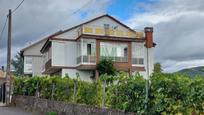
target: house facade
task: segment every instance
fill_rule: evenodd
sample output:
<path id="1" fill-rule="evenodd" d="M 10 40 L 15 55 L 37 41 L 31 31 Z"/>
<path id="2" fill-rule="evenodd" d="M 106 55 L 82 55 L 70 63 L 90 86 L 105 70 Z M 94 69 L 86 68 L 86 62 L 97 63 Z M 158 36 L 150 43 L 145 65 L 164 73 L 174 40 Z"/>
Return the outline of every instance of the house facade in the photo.
<path id="1" fill-rule="evenodd" d="M 42 68 L 43 60 L 43 56 L 41 52 L 40 51 L 41 47 L 43 46 L 46 41 L 47 38 L 46 38 L 44 39 L 43 39 L 25 48 L 20 51 L 21 55 L 22 57 L 23 55 L 24 61 L 24 74 L 26 75 L 33 76 L 37 76 L 42 75 L 41 68 Z"/>
<path id="2" fill-rule="evenodd" d="M 40 49 L 36 49 L 42 54 L 40 61 L 42 64 L 41 73 L 51 75 L 59 75 L 63 76 L 67 75 L 71 77 L 76 77 L 76 73 L 78 73 L 82 80 L 90 81 L 94 77 L 98 78 L 98 72 L 96 68 L 97 63 L 104 57 L 108 57 L 112 59 L 117 70 L 129 72 L 130 74 L 134 74 L 138 72 L 146 78 L 153 72 L 154 56 L 154 49 L 155 45 L 153 42 L 153 27 L 148 27 L 144 28 L 144 31 L 138 32 L 130 28 L 109 15 L 102 15 L 91 20 L 71 28 L 63 31 L 58 32 L 48 37 Z"/>

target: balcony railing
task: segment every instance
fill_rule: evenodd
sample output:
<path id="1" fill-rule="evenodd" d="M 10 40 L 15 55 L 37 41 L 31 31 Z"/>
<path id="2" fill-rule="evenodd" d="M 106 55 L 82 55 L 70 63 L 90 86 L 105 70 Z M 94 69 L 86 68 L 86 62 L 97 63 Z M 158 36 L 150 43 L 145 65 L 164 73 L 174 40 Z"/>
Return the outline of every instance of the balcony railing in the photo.
<path id="1" fill-rule="evenodd" d="M 139 65 L 144 65 L 144 58 L 132 58 L 132 64 Z"/>
<path id="2" fill-rule="evenodd" d="M 116 62 L 128 62 L 128 57 L 127 56 L 123 57 L 113 57 L 107 56 L 109 57 L 105 56 L 100 56 L 100 59 L 110 59 Z"/>
<path id="3" fill-rule="evenodd" d="M 90 55 L 82 55 L 84 56 L 79 56 L 77 59 L 77 64 L 80 64 L 83 63 L 81 64 L 86 63 L 96 63 L 96 56 Z"/>
<path id="4" fill-rule="evenodd" d="M 115 28 L 105 29 L 104 27 L 94 26 L 81 26 L 83 27 L 79 28 L 78 33 L 79 37 L 82 34 L 98 35 L 114 36 L 118 37 L 122 37 L 137 38 L 143 38 L 144 36 L 144 32 L 140 31 L 140 32 L 133 33 L 135 32 L 122 30 Z"/>

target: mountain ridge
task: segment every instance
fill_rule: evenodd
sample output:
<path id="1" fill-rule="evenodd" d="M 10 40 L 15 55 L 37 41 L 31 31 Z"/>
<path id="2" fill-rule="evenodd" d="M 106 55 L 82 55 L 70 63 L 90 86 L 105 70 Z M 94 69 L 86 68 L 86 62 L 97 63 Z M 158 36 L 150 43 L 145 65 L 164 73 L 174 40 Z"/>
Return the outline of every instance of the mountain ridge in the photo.
<path id="1" fill-rule="evenodd" d="M 200 76 L 204 76 L 204 66 L 198 66 L 200 67 L 195 67 L 183 69 L 175 73 L 179 73 L 187 75 L 191 77 Z"/>

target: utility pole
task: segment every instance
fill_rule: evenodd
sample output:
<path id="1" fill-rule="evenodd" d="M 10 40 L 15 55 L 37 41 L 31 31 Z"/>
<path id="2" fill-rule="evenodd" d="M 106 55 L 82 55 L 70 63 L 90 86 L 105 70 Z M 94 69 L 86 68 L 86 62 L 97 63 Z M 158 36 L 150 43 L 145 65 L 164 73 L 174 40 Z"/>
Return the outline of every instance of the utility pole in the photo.
<path id="1" fill-rule="evenodd" d="M 6 78 L 6 104 L 9 104 L 10 102 L 10 74 L 11 76 L 10 72 L 11 58 L 11 30 L 12 24 L 11 26 L 12 14 L 11 9 L 9 9 L 8 20 L 8 40 L 7 44 L 8 42 L 7 47 L 7 63 Z"/>

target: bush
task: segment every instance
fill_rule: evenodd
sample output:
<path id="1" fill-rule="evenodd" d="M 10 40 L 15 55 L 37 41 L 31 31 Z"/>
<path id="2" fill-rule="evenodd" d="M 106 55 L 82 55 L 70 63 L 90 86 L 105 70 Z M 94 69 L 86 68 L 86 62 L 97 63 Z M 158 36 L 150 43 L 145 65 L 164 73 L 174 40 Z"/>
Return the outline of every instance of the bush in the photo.
<path id="1" fill-rule="evenodd" d="M 137 75 L 132 77 L 128 77 L 125 73 L 120 73 L 119 75 L 113 76 L 115 81 L 112 83 L 107 84 L 106 88 L 105 105 L 107 107 L 119 109 L 123 110 L 127 112 L 134 112 L 138 114 L 149 114 L 153 115 L 162 114 L 192 114 L 192 112 L 199 114 L 204 114 L 204 77 L 197 77 L 193 79 L 189 77 L 184 75 L 174 74 L 169 74 L 159 73 L 155 74 L 151 77 L 149 91 L 149 99 L 147 105 L 147 109 L 145 109 L 145 80 L 141 76 Z M 102 102 L 102 84 L 100 80 L 96 81 L 93 83 L 85 82 L 78 79 L 71 79 L 68 77 L 62 78 L 58 76 L 53 77 L 41 77 L 23 78 L 19 77 L 15 78 L 14 83 L 14 94 L 19 95 L 27 95 L 32 96 L 36 95 L 36 92 L 39 92 L 39 97 L 42 98 L 56 100 L 60 101 L 71 102 L 89 105 L 101 106 Z M 102 81 L 110 75 L 103 75 Z"/>
<path id="2" fill-rule="evenodd" d="M 102 89 L 100 81 L 99 81 L 92 83 L 82 82 L 84 81 L 80 82 L 77 94 L 77 103 L 82 103 L 88 105 L 102 106 L 101 105 L 102 100 L 101 98 L 102 96 L 101 95 Z"/>
<path id="3" fill-rule="evenodd" d="M 57 112 L 49 112 L 45 115 L 57 115 Z"/>
<path id="4" fill-rule="evenodd" d="M 71 79 L 68 77 L 61 78 L 60 76 L 56 76 L 52 77 L 39 77 L 25 78 L 19 77 L 15 78 L 14 85 L 14 94 L 17 95 L 22 95 L 35 96 L 39 91 L 39 96 L 40 98 L 56 100 L 56 101 L 75 102 L 90 105 L 95 105 L 100 106 L 101 102 L 101 85 L 100 81 L 97 81 L 94 83 L 85 82 L 77 79 Z M 75 88 L 75 92 L 74 94 L 74 90 Z"/>
<path id="5" fill-rule="evenodd" d="M 145 93 L 145 80 L 141 77 L 136 77 L 132 78 L 126 78 L 121 81 L 120 81 L 115 85 L 112 86 L 111 104 L 113 108 L 116 108 L 127 111 L 128 112 L 142 113 L 144 109 Z"/>
<path id="6" fill-rule="evenodd" d="M 100 75 L 106 74 L 109 75 L 115 75 L 116 73 L 116 68 L 114 66 L 112 59 L 106 58 L 104 58 L 101 60 L 100 61 L 97 65 L 97 70 L 98 70 Z"/>

